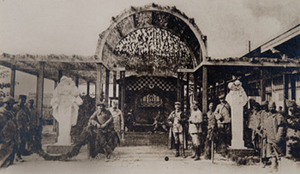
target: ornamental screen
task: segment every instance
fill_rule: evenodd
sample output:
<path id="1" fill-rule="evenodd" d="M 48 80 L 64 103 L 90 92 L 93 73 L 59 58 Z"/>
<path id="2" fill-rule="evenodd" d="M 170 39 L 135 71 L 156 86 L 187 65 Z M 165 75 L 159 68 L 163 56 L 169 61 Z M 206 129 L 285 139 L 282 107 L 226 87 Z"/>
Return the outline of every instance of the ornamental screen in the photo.
<path id="1" fill-rule="evenodd" d="M 152 73 L 155 72 L 177 72 L 177 68 L 183 68 L 181 67 L 190 68 L 194 66 L 192 65 L 197 63 L 191 58 L 190 51 L 184 42 L 181 41 L 179 37 L 166 30 L 159 28 L 143 28 L 135 31 L 131 33 L 124 38 L 119 42 L 115 48 L 114 53 L 119 56 L 118 63 L 126 67 L 127 70 L 133 70 L 139 72 L 139 71 Z"/>

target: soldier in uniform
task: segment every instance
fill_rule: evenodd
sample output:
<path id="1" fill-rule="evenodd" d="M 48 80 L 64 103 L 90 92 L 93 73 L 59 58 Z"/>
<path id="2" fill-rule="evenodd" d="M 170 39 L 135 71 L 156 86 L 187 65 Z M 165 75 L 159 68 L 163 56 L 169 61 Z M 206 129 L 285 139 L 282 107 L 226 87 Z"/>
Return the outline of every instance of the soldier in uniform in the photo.
<path id="1" fill-rule="evenodd" d="M 207 135 L 205 145 L 205 159 L 211 159 L 211 150 L 212 152 L 211 146 L 212 148 L 211 144 L 214 139 L 217 127 L 216 125 L 216 121 L 215 116 L 213 110 L 213 102 L 209 103 L 209 111 L 207 113 L 208 122 Z"/>
<path id="2" fill-rule="evenodd" d="M 283 147 L 285 143 L 286 123 L 285 119 L 284 118 L 280 113 L 276 112 L 276 106 L 274 102 L 270 102 L 268 106 L 269 113 L 266 116 L 263 125 L 263 129 L 264 135 L 266 139 L 266 156 L 267 158 L 271 158 L 271 162 L 272 168 L 277 169 L 278 167 L 278 161 L 281 155 L 284 155 L 284 152 L 282 148 Z"/>
<path id="3" fill-rule="evenodd" d="M 34 101 L 35 100 L 31 99 L 28 101 L 29 107 L 28 105 L 30 112 L 31 118 L 29 134 L 30 134 L 30 146 L 31 150 L 33 150 L 40 149 L 41 147 L 42 130 L 42 126 L 36 108 L 34 106 Z"/>
<path id="4" fill-rule="evenodd" d="M 29 155 L 30 155 L 30 153 L 26 148 L 26 144 L 29 143 L 29 138 L 30 123 L 31 119 L 30 110 L 25 106 L 26 100 L 27 99 L 26 95 L 19 95 L 19 100 L 17 104 L 15 106 L 14 104 L 13 110 L 15 113 L 15 117 L 17 126 L 18 134 L 18 141 L 17 156 L 16 160 L 22 162 L 24 161 L 21 156 L 22 155 L 26 156 Z"/>
<path id="5" fill-rule="evenodd" d="M 106 161 L 109 161 L 111 155 L 113 151 L 119 142 L 118 136 L 114 129 L 113 120 L 113 116 L 112 118 L 111 112 L 106 109 L 105 106 L 104 102 L 101 101 L 98 105 L 97 103 L 97 109 L 94 113 L 90 118 L 87 126 L 84 128 L 79 140 L 78 144 L 84 145 L 86 142 L 89 143 L 89 152 L 91 157 L 94 158 L 96 157 L 98 153 L 105 153 L 106 157 Z"/>
<path id="6" fill-rule="evenodd" d="M 194 101 L 192 105 L 192 109 L 190 118 L 189 119 L 189 132 L 192 139 L 193 148 L 195 152 L 193 156 L 190 158 L 194 158 L 195 162 L 197 160 L 200 160 L 200 145 L 204 142 L 200 142 L 200 139 L 202 135 L 202 129 L 203 117 L 202 113 L 199 109 L 198 106 L 198 102 Z"/>
<path id="7" fill-rule="evenodd" d="M 172 111 L 169 116 L 168 119 L 170 125 L 172 125 L 173 126 L 169 129 L 171 130 L 174 138 L 175 144 L 176 153 L 175 156 L 176 157 L 180 156 L 179 152 L 179 148 L 180 149 L 184 158 L 187 156 L 185 156 L 184 143 L 183 132 L 184 134 L 183 125 L 185 123 L 186 119 L 180 109 L 181 105 L 180 102 L 175 102 L 175 111 Z"/>
<path id="8" fill-rule="evenodd" d="M 225 97 L 225 95 L 224 94 L 219 96 L 220 104 L 218 104 L 214 113 L 215 117 L 216 117 L 219 133 L 220 136 L 219 137 L 218 141 L 219 141 L 218 145 L 220 146 L 220 152 L 222 156 L 226 156 L 228 152 L 229 145 L 231 144 L 231 110 L 230 105 L 226 102 Z"/>
<path id="9" fill-rule="evenodd" d="M 119 109 L 118 108 L 118 103 L 116 100 L 112 102 L 112 107 L 108 110 L 111 112 L 113 119 L 114 128 L 116 132 L 118 135 L 119 139 L 123 139 L 124 137 L 123 138 L 124 128 L 124 119 L 122 111 Z"/>
<path id="10" fill-rule="evenodd" d="M 260 122 L 260 105 L 256 102 L 253 103 L 253 108 L 249 114 L 248 123 L 248 127 L 251 131 L 251 141 L 254 148 L 254 151 L 255 149 L 258 153 L 260 151 L 259 142 L 259 130 L 258 130 Z"/>
<path id="11" fill-rule="evenodd" d="M 0 168 L 5 167 L 7 167 L 13 163 L 17 146 L 17 127 L 15 121 L 13 120 L 14 114 L 12 111 L 13 105 L 15 101 L 12 97 L 8 96 L 6 97 L 5 97 L 3 101 L 4 105 L 0 108 Z"/>

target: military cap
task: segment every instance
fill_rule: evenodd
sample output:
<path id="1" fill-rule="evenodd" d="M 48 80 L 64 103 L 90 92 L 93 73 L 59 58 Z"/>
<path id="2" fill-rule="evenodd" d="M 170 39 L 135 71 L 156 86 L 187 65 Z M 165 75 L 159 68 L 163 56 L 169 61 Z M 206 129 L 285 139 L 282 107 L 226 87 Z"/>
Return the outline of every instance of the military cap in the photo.
<path id="1" fill-rule="evenodd" d="M 179 102 L 175 102 L 175 105 L 181 105 L 181 103 Z"/>
<path id="2" fill-rule="evenodd" d="M 268 101 L 266 100 L 261 102 L 261 106 L 265 106 L 268 105 Z"/>
<path id="3" fill-rule="evenodd" d="M 225 94 L 223 94 L 219 96 L 219 99 L 224 99 L 225 98 Z"/>
<path id="4" fill-rule="evenodd" d="M 14 98 L 10 96 L 6 96 L 3 100 L 3 103 L 15 103 L 15 102 Z"/>
<path id="5" fill-rule="evenodd" d="M 98 106 L 102 105 L 105 106 L 105 105 L 104 101 L 100 101 L 97 105 Z"/>
<path id="6" fill-rule="evenodd" d="M 19 95 L 19 99 L 26 99 L 28 97 L 25 95 Z"/>
<path id="7" fill-rule="evenodd" d="M 199 102 L 198 104 L 198 101 L 194 101 L 191 103 L 198 106 Z"/>

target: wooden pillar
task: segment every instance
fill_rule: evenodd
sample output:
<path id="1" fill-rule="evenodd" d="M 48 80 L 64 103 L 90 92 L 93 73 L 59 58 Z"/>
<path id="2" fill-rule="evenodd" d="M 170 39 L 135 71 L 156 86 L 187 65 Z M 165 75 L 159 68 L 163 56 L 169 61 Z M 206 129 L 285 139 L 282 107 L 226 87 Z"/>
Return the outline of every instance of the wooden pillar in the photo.
<path id="1" fill-rule="evenodd" d="M 37 93 L 36 99 L 37 109 L 38 117 L 42 119 L 43 115 L 42 116 L 43 110 L 43 103 L 44 87 L 44 76 L 45 62 L 40 62 L 39 65 L 39 70 L 37 80 L 37 91 L 36 95 Z"/>
<path id="2" fill-rule="evenodd" d="M 181 74 L 180 79 L 180 100 L 181 106 L 181 110 L 184 114 L 184 89 L 183 76 L 184 76 L 182 72 Z"/>
<path id="3" fill-rule="evenodd" d="M 91 95 L 90 94 L 90 82 L 88 80 L 87 85 L 87 96 Z"/>
<path id="4" fill-rule="evenodd" d="M 11 82 L 10 87 L 10 96 L 14 97 L 15 91 L 15 83 L 16 73 L 16 69 L 14 65 L 11 67 L 11 79 L 10 84 Z"/>
<path id="5" fill-rule="evenodd" d="M 120 80 L 122 80 L 121 93 L 121 109 L 124 113 L 125 109 L 124 111 L 125 107 L 124 109 L 125 103 L 125 92 L 126 88 L 125 77 L 125 71 L 120 71 L 122 79 Z"/>
<path id="6" fill-rule="evenodd" d="M 194 89 L 193 93 L 194 97 L 194 101 L 198 101 L 197 94 L 198 87 L 197 89 L 198 83 L 197 85 L 198 81 L 197 80 L 198 76 L 196 72 L 194 74 L 193 72 L 194 80 Z"/>
<path id="7" fill-rule="evenodd" d="M 206 66 L 203 66 L 202 69 L 202 90 L 203 88 L 202 95 L 202 110 L 203 114 L 206 114 L 207 113 L 208 105 L 207 97 L 209 96 L 207 94 L 208 90 L 207 92 L 208 84 L 208 71 Z"/>
<path id="8" fill-rule="evenodd" d="M 266 94 L 265 83 L 264 74 L 265 76 L 264 70 L 261 69 L 260 72 L 260 93 L 261 101 L 267 100 L 266 99 Z"/>
<path id="9" fill-rule="evenodd" d="M 296 75 L 295 74 L 291 74 L 290 76 L 291 90 L 291 98 L 292 100 L 296 100 Z"/>
<path id="10" fill-rule="evenodd" d="M 102 68 L 102 63 L 97 63 L 96 72 L 97 70 L 96 88 L 95 86 L 96 98 L 96 105 L 100 102 L 101 94 L 103 90 L 102 83 L 102 76 L 101 72 Z"/>
<path id="11" fill-rule="evenodd" d="M 108 108 L 109 107 L 108 103 L 109 97 L 109 82 L 110 70 L 106 69 L 106 73 L 105 86 L 105 104 Z"/>
<path id="12" fill-rule="evenodd" d="M 79 77 L 77 75 L 75 78 L 75 83 L 76 87 L 79 87 Z"/>
<path id="13" fill-rule="evenodd" d="M 187 77 L 186 90 L 186 115 L 189 115 L 190 109 L 190 104 L 189 89 L 189 85 L 190 73 L 187 73 Z"/>
<path id="14" fill-rule="evenodd" d="M 289 80 L 289 75 L 285 73 L 283 73 L 283 78 L 284 92 L 284 102 L 283 106 L 284 106 L 283 110 L 286 114 L 288 109 L 286 105 L 286 100 L 288 100 L 288 94 Z"/>
<path id="15" fill-rule="evenodd" d="M 113 71 L 113 98 L 116 98 L 116 73 L 117 72 Z"/>
<path id="16" fill-rule="evenodd" d="M 119 105 L 120 110 L 121 109 L 121 105 L 122 101 L 121 96 L 122 98 L 122 84 L 123 86 L 122 82 L 123 84 L 122 77 L 122 73 L 120 70 L 119 75 L 119 90 L 118 99 L 119 103 L 118 101 Z"/>
<path id="17" fill-rule="evenodd" d="M 63 75 L 63 70 L 58 70 L 58 83 L 59 83 Z"/>
<path id="18" fill-rule="evenodd" d="M 181 90 L 180 92 L 181 87 L 180 87 L 181 85 L 180 80 L 181 74 L 179 71 L 177 74 L 177 96 L 176 100 L 179 101 L 180 101 L 180 96 L 181 96 L 180 94 Z"/>

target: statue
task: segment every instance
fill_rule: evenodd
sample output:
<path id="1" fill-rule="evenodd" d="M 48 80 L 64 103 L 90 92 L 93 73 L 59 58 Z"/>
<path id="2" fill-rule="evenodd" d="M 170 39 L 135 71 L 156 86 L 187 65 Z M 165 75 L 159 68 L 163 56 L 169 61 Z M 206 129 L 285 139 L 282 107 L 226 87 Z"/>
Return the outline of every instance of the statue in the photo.
<path id="1" fill-rule="evenodd" d="M 60 81 L 60 82 L 55 89 L 53 93 L 53 97 L 51 100 L 51 105 L 53 109 L 53 114 L 54 118 L 58 121 L 59 128 L 58 139 L 57 145 L 71 145 L 71 134 L 70 136 L 72 126 L 76 125 L 78 114 L 79 105 L 81 105 L 83 101 L 82 100 L 79 95 L 80 93 L 79 89 L 75 86 L 75 84 L 72 80 L 72 79 L 65 76 L 63 76 Z"/>
<path id="2" fill-rule="evenodd" d="M 231 144 L 232 148 L 237 149 L 242 149 L 246 147 L 244 147 L 243 134 L 243 109 L 244 105 L 248 102 L 247 96 L 242 86 L 242 83 L 238 80 L 234 81 L 236 82 L 232 82 L 227 85 L 230 90 L 225 99 L 229 104 L 231 107 L 231 113 L 232 125 L 231 123 L 232 129 L 232 140 Z"/>

